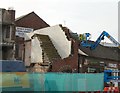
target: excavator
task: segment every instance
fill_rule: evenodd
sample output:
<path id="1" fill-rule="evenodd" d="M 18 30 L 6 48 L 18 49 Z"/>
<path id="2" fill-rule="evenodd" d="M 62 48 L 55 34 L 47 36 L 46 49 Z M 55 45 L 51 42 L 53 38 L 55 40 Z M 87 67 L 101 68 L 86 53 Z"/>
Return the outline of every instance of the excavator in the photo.
<path id="1" fill-rule="evenodd" d="M 88 43 L 88 41 L 90 38 L 91 34 L 90 33 L 80 34 L 79 37 L 81 41 L 81 46 L 85 47 L 89 47 L 92 51 L 94 49 L 100 44 L 101 40 L 104 40 L 104 36 L 105 36 L 111 41 L 120 49 L 120 44 L 109 34 L 105 31 L 103 31 L 96 41 L 94 42 L 96 43 Z"/>

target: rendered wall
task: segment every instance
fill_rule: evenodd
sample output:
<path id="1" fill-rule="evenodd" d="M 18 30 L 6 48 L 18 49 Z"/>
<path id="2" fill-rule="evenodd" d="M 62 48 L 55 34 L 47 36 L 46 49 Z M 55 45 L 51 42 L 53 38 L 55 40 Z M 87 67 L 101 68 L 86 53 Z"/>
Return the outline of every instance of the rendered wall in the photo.
<path id="1" fill-rule="evenodd" d="M 48 35 L 49 36 L 51 40 L 58 52 L 62 59 L 68 57 L 71 53 L 71 41 L 67 41 L 69 40 L 67 39 L 65 34 L 61 27 L 58 25 L 50 27 L 49 27 L 37 30 L 34 31 L 34 33 L 39 34 Z"/>
<path id="2" fill-rule="evenodd" d="M 31 40 L 31 37 L 35 34 L 32 32 L 30 33 L 24 33 L 24 37 L 25 41 L 30 40 Z"/>
<path id="3" fill-rule="evenodd" d="M 25 41 L 25 66 L 30 66 L 31 58 L 31 41 Z"/>
<path id="4" fill-rule="evenodd" d="M 39 39 L 38 41 L 37 37 L 33 38 L 32 40 L 26 41 L 25 42 L 25 66 L 30 66 L 30 63 L 42 63 L 43 62 L 42 57 L 42 48 L 41 50 Z"/>
<path id="5" fill-rule="evenodd" d="M 31 63 L 42 63 L 43 62 L 42 57 L 42 49 L 40 45 L 40 41 L 36 38 L 38 37 L 34 37 L 32 40 L 31 47 Z"/>

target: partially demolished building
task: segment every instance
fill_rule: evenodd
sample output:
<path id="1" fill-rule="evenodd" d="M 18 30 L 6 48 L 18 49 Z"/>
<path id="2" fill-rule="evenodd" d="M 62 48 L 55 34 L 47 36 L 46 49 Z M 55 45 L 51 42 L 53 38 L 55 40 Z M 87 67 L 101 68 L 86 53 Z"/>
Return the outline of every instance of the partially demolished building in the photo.
<path id="1" fill-rule="evenodd" d="M 50 71 L 57 72 L 62 72 L 66 71 L 71 72 L 74 70 L 78 71 L 78 58 L 77 49 L 78 51 L 77 43 L 73 40 L 69 38 L 68 40 L 67 36 L 66 36 L 62 26 L 60 25 L 55 25 L 57 26 L 53 26 L 37 30 L 34 31 L 34 32 L 26 34 L 25 39 L 25 62 L 26 66 L 30 66 L 30 64 L 36 64 L 36 63 L 40 64 L 40 66 L 44 65 L 45 66 L 46 64 L 51 68 Z M 74 47 L 74 52 L 72 55 L 71 51 L 71 47 Z M 27 52 L 28 51 L 30 52 Z"/>
<path id="2" fill-rule="evenodd" d="M 21 37 L 16 37 L 16 46 L 17 44 L 16 51 L 16 59 L 19 59 L 25 61 L 25 64 L 29 71 L 48 72 L 48 71 L 59 72 L 73 72 L 90 73 L 103 72 L 105 68 L 106 69 L 119 69 L 120 63 L 119 65 L 120 59 L 120 50 L 117 48 L 106 47 L 101 45 L 100 45 L 94 50 L 90 50 L 89 48 L 83 47 L 80 44 L 77 33 L 74 33 L 67 28 L 62 26 L 62 25 L 51 26 L 51 27 L 45 22 L 41 19 L 33 12 L 16 19 L 16 25 L 19 29 L 19 27 L 25 28 L 29 28 L 34 29 L 29 33 L 25 34 L 25 40 Z"/>

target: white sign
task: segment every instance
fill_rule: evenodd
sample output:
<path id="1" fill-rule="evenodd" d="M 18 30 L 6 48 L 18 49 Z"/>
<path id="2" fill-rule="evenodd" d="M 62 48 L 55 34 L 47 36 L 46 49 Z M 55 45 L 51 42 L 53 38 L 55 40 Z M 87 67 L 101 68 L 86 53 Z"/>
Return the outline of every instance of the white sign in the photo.
<path id="1" fill-rule="evenodd" d="M 115 64 L 109 63 L 109 67 L 111 67 L 116 68 L 117 66 L 117 64 Z"/>
<path id="2" fill-rule="evenodd" d="M 111 80 L 111 82 L 120 82 L 120 80 Z"/>
<path id="3" fill-rule="evenodd" d="M 28 33 L 33 32 L 33 29 L 31 28 L 17 27 L 16 28 L 16 36 L 23 37 L 24 37 L 24 33 Z"/>

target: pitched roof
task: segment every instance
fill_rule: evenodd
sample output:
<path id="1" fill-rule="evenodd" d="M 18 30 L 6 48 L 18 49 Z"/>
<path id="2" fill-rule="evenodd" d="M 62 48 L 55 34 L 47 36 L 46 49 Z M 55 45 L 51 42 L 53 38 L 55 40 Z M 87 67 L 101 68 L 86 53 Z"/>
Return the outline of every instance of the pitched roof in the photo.
<path id="1" fill-rule="evenodd" d="M 31 14 L 35 14 L 39 17 L 34 11 L 31 12 L 26 14 L 19 17 L 14 20 L 17 21 L 25 17 L 26 17 Z"/>
<path id="2" fill-rule="evenodd" d="M 51 25 L 48 24 L 41 18 L 33 11 L 34 12 L 31 12 L 25 15 L 23 15 L 15 19 L 16 26 L 25 27 L 27 27 L 32 28 L 36 30 L 36 29 L 40 29 L 45 27 L 49 27 Z"/>
<path id="3" fill-rule="evenodd" d="M 93 57 L 101 58 L 106 59 L 115 60 L 116 61 L 120 61 L 120 49 L 116 47 L 107 47 L 99 44 L 94 50 L 90 50 L 90 48 L 82 47 L 80 44 L 79 49 L 80 49 L 85 53 L 90 56 Z M 95 43 L 93 41 L 89 41 L 89 43 Z"/>
<path id="4" fill-rule="evenodd" d="M 15 21 L 17 21 L 24 17 L 28 15 L 28 14 L 24 15 L 23 15 L 15 19 Z"/>

